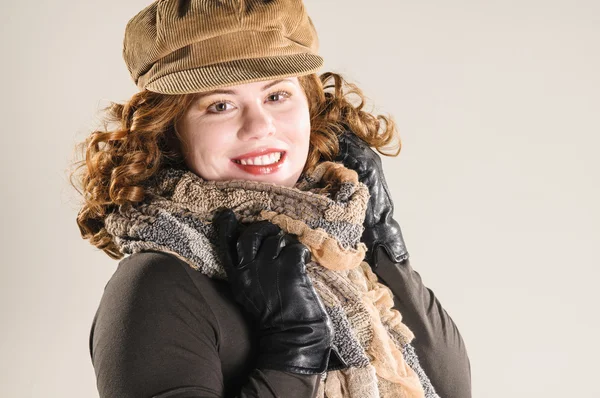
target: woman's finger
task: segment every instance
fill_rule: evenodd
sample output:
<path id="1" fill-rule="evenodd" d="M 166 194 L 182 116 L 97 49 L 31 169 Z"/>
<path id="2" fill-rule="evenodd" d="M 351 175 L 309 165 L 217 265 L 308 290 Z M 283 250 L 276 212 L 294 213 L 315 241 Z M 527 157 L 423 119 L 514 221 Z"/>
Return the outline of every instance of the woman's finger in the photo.
<path id="1" fill-rule="evenodd" d="M 242 266 L 254 260 L 265 238 L 276 235 L 281 231 L 280 227 L 268 221 L 259 221 L 261 222 L 254 223 L 248 226 L 245 231 L 242 232 L 237 243 L 238 266 Z"/>

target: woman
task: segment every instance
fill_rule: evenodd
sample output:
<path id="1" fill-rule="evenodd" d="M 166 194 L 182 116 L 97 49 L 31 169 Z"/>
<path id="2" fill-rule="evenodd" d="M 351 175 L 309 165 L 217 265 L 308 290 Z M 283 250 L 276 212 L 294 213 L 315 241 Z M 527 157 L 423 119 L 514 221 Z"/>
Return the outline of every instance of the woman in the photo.
<path id="1" fill-rule="evenodd" d="M 80 183 L 86 200 L 77 220 L 83 237 L 115 259 L 123 258 L 105 289 L 90 333 L 90 350 L 101 397 L 379 397 L 470 397 L 470 366 L 460 334 L 431 291 L 423 286 L 418 274 L 412 270 L 381 169 L 379 156 L 369 147 L 382 148 L 394 140 L 395 130 L 391 119 L 362 112 L 362 91 L 332 73 L 314 74 L 322 65 L 316 32 L 301 3 L 293 0 L 265 1 L 166 1 L 157 1 L 140 12 L 127 24 L 123 54 L 129 70 L 140 90 L 126 105 L 113 104 L 109 116 L 120 125 L 112 131 L 95 131 L 86 141 Z M 360 106 L 353 106 L 347 97 L 354 92 L 361 100 Z"/>

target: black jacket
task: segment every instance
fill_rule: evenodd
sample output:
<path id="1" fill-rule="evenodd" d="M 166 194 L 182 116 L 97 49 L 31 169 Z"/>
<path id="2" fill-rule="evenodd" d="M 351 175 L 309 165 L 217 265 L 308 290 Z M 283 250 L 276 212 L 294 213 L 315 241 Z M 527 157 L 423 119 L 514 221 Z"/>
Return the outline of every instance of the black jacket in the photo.
<path id="1" fill-rule="evenodd" d="M 232 397 L 273 397 L 300 398 L 315 396 L 320 375 L 308 376 L 255 368 L 256 346 L 251 323 L 234 300 L 227 283 L 208 278 L 171 254 L 150 251 L 132 255 L 122 260 L 106 286 L 91 328 L 90 339 L 90 352 L 97 379 L 97 386 L 101 397 L 152 397 L 167 398 Z M 401 311 L 404 321 L 415 334 L 414 346 L 422 366 L 441 398 L 470 398 L 470 366 L 464 344 L 458 330 L 433 293 L 422 284 L 420 277 L 412 268 L 409 262 L 394 265 L 384 253 L 379 253 L 376 271 L 382 282 L 389 286 L 395 295 L 396 308 Z"/>

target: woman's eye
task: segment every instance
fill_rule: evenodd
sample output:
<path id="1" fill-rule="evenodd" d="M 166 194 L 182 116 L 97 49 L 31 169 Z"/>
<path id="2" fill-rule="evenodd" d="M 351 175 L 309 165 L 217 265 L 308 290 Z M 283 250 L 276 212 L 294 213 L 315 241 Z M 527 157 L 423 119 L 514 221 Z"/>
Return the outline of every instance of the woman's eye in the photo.
<path id="1" fill-rule="evenodd" d="M 291 94 L 289 92 L 285 91 L 277 91 L 279 92 L 275 92 L 268 95 L 269 100 L 273 99 L 273 102 L 281 102 L 283 98 L 284 99 L 288 98 Z"/>
<path id="2" fill-rule="evenodd" d="M 207 109 L 212 112 L 215 113 L 222 113 L 227 110 L 228 110 L 227 105 L 231 105 L 231 104 L 225 101 L 220 101 L 216 102 L 212 103 L 214 104 L 209 105 Z"/>

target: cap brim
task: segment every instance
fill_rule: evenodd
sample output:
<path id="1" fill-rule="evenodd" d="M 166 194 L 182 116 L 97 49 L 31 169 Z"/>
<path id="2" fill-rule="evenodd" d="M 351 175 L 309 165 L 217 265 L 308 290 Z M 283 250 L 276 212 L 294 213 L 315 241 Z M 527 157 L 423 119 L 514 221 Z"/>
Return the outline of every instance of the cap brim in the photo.
<path id="1" fill-rule="evenodd" d="M 162 94 L 180 94 L 197 93 L 234 85 L 294 76 L 299 76 L 317 72 L 323 65 L 323 58 L 315 54 L 306 53 L 292 55 L 246 59 L 242 59 L 204 66 L 173 73 L 160 77 L 146 84 L 145 89 Z"/>

